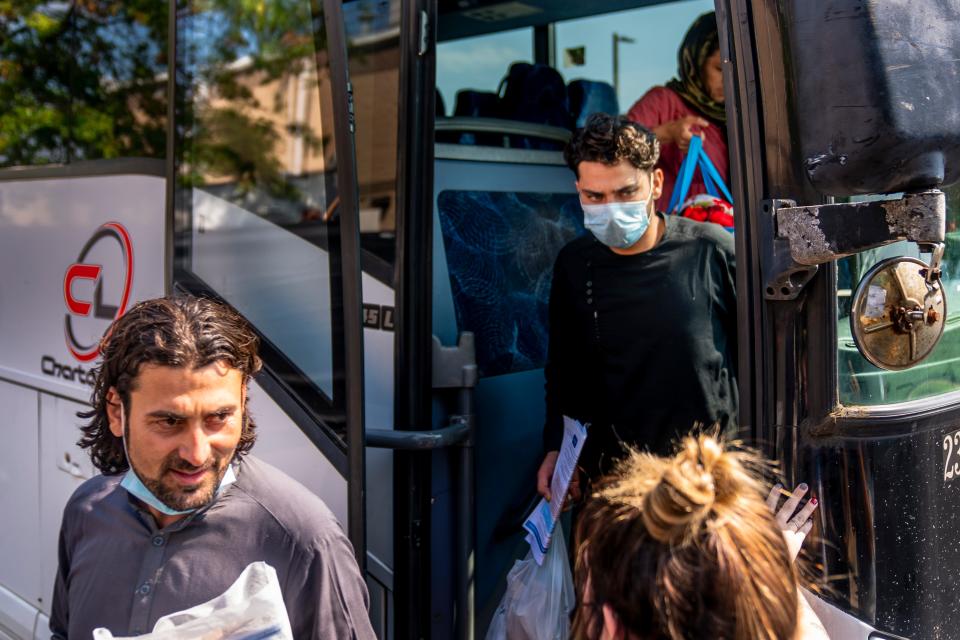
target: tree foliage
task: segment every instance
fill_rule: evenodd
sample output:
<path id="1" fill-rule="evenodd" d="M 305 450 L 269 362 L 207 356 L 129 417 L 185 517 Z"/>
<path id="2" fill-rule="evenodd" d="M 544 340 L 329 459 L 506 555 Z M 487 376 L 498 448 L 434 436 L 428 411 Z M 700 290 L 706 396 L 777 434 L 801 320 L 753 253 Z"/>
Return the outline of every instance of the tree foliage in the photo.
<path id="1" fill-rule="evenodd" d="M 164 157 L 166 149 L 168 3 L 161 0 L 74 0 L 66 3 L 35 0 L 0 0 L 0 147 L 0 166 L 74 162 L 79 160 L 125 157 Z M 211 176 L 234 183 L 242 193 L 257 188 L 277 196 L 294 196 L 284 177 L 284 166 L 273 152 L 282 136 L 300 136 L 309 150 L 321 149 L 324 143 L 299 122 L 283 128 L 277 115 L 286 111 L 286 83 L 316 62 L 315 51 L 326 47 L 319 2 L 298 0 L 197 0 L 178 3 L 178 90 L 183 91 L 178 107 L 178 132 L 188 184 L 201 184 Z M 258 86 L 275 88 L 266 104 Z"/>
<path id="2" fill-rule="evenodd" d="M 315 51 L 325 49 L 323 18 L 318 4 L 305 0 L 201 0 L 183 8 L 178 20 L 186 37 L 180 38 L 179 67 L 184 73 L 183 84 L 191 94 L 179 104 L 178 120 L 185 125 L 179 136 L 184 142 L 184 180 L 191 185 L 203 184 L 206 179 L 230 179 L 238 196 L 257 190 L 276 197 L 297 199 L 297 191 L 284 175 L 286 168 L 275 152 L 282 139 L 300 138 L 308 150 L 315 151 L 323 148 L 325 140 L 318 138 L 305 123 L 280 124 L 278 117 L 289 110 L 289 82 L 316 67 Z M 319 90 L 316 78 L 309 91 Z"/>
<path id="3" fill-rule="evenodd" d="M 165 94 L 167 6 L 154 0 L 49 2 L 18 0 L 0 2 L 0 105 L 0 165 L 28 165 L 125 156 L 162 157 L 165 150 L 166 99 Z"/>

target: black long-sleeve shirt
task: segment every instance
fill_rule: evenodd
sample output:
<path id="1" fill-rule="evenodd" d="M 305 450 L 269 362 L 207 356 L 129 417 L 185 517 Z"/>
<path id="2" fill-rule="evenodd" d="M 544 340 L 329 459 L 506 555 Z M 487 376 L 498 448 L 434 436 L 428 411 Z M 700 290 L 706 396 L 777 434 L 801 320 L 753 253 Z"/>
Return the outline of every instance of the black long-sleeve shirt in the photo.
<path id="1" fill-rule="evenodd" d="M 609 470 L 609 463 L 622 452 L 622 442 L 662 454 L 668 453 L 674 440 L 698 424 L 708 427 L 716 423 L 725 431 L 735 427 L 738 402 L 736 379 L 736 313 L 734 248 L 732 236 L 719 226 L 667 215 L 662 240 L 648 252 L 625 256 L 613 252 L 590 235 L 578 238 L 562 249 L 555 264 L 549 309 L 550 333 L 546 370 L 546 419 L 543 443 L 546 451 L 560 449 L 563 414 L 592 424 L 580 462 L 590 475 Z"/>

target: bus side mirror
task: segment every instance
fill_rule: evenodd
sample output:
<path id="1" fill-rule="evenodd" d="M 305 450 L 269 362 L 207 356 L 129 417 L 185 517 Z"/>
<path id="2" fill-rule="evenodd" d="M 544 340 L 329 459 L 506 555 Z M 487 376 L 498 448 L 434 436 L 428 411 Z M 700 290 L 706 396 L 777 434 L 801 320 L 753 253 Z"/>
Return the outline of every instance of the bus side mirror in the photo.
<path id="1" fill-rule="evenodd" d="M 945 295 L 937 266 L 939 256 L 936 252 L 942 253 L 942 245 L 936 245 L 932 266 L 912 257 L 896 257 L 881 261 L 867 272 L 861 280 L 854 295 L 850 318 L 852 334 L 857 347 L 867 360 L 878 367 L 888 370 L 902 370 L 917 364 L 931 353 L 943 334 L 947 312 Z"/>

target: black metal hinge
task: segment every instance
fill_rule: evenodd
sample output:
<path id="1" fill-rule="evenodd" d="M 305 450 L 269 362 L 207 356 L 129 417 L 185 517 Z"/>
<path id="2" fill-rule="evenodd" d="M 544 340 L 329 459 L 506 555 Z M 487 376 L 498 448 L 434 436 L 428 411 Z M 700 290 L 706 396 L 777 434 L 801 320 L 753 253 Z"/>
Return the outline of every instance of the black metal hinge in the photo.
<path id="1" fill-rule="evenodd" d="M 761 260 L 766 298 L 773 300 L 794 300 L 817 271 L 819 265 L 870 249 L 905 240 L 917 243 L 923 252 L 935 252 L 933 247 L 944 242 L 946 217 L 945 196 L 939 189 L 906 194 L 901 198 L 892 200 L 801 206 L 790 200 L 768 200 L 761 203 L 761 234 L 772 241 L 765 243 Z"/>

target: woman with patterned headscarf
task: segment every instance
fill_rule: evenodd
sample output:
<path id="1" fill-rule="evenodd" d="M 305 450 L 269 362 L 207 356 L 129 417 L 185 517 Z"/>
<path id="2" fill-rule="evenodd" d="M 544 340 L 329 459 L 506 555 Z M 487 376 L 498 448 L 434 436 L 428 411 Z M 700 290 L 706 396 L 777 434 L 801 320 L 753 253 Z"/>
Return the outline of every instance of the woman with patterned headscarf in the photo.
<path id="1" fill-rule="evenodd" d="M 695 134 L 703 137 L 703 148 L 723 178 L 728 184 L 728 160 L 722 72 L 715 12 L 709 12 L 698 17 L 686 34 L 678 54 L 679 77 L 669 81 L 666 86 L 653 87 L 633 105 L 626 116 L 654 132 L 661 144 L 661 154 L 658 166 L 663 170 L 665 179 L 661 198 L 657 202 L 658 210 L 664 211 L 668 204 L 682 162 L 691 139 Z M 697 171 L 688 194 L 692 196 L 707 192 L 701 176 Z"/>

